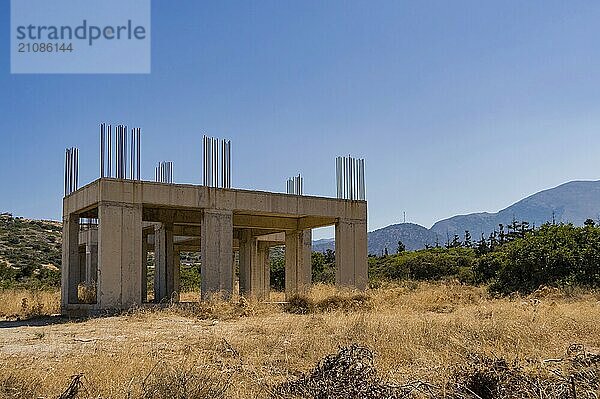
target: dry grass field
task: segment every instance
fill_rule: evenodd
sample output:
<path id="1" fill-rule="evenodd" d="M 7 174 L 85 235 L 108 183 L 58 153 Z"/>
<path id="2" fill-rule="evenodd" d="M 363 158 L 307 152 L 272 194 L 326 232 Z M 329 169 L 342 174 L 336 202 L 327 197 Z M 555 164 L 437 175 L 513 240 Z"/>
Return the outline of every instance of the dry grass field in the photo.
<path id="1" fill-rule="evenodd" d="M 372 349 L 378 378 L 386 383 L 421 385 L 410 394 L 426 396 L 428 390 L 436 390 L 429 397 L 453 397 L 450 389 L 472 359 L 502 359 L 508 365 L 516 365 L 528 375 L 551 378 L 561 372 L 551 369 L 574 350 L 592 357 L 600 351 L 600 295 L 596 293 L 562 293 L 551 289 L 539 291 L 528 297 L 490 298 L 484 288 L 447 284 L 408 283 L 371 290 L 365 295 L 337 291 L 327 286 L 315 286 L 308 299 L 299 299 L 288 305 L 251 303 L 243 301 L 171 306 L 161 309 L 138 309 L 119 316 L 70 321 L 54 316 L 17 321 L 16 317 L 58 312 L 58 294 L 0 292 L 0 317 L 10 317 L 0 322 L 0 398 L 202 398 L 206 397 L 257 398 L 275 396 L 273 388 L 286 381 L 293 381 L 312 370 L 322 358 L 352 344 Z M 586 371 L 587 381 L 592 381 L 587 393 L 548 394 L 540 387 L 538 392 L 505 392 L 505 397 L 599 397 L 600 391 L 593 385 L 598 372 L 597 367 Z M 488 396 L 468 392 L 462 397 L 481 398 L 499 396 L 492 393 Z M 497 362 L 490 367 L 501 371 L 509 367 Z M 281 294 L 273 294 L 272 301 L 281 301 Z M 28 306 L 21 306 L 24 296 Z"/>

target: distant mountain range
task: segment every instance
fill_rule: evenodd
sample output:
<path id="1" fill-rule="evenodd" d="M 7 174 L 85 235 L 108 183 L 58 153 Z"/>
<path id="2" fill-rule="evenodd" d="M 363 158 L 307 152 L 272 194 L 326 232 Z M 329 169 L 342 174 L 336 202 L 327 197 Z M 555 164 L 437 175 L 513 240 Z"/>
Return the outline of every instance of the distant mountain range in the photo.
<path id="1" fill-rule="evenodd" d="M 441 245 L 445 244 L 447 237 L 451 238 L 457 233 L 462 239 L 467 229 L 475 240 L 479 239 L 482 233 L 487 237 L 500 224 L 509 225 L 513 220 L 525 221 L 538 226 L 553 219 L 557 222 L 570 222 L 576 225 L 582 225 L 585 220 L 589 218 L 597 220 L 600 214 L 600 181 L 572 181 L 551 189 L 545 190 L 532 195 L 496 213 L 483 212 L 456 216 L 436 222 L 430 229 L 411 223 L 394 224 L 368 233 L 368 250 L 370 254 L 382 254 L 387 247 L 388 253 L 396 253 L 398 241 L 402 241 L 408 250 L 423 249 L 427 244 L 434 245 L 437 240 Z M 334 239 L 328 239 L 313 241 L 313 251 L 324 251 L 328 249 L 334 249 Z"/>

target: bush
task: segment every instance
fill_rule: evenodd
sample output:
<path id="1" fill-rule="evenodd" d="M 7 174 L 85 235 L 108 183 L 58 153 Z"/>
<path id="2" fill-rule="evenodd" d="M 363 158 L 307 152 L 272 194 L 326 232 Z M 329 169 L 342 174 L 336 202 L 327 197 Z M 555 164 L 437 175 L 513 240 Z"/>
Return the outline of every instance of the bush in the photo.
<path id="1" fill-rule="evenodd" d="M 448 278 L 455 278 L 469 282 L 473 280 L 471 269 L 476 259 L 474 250 L 467 248 L 453 248 L 449 249 L 441 248 L 434 248 L 410 252 L 406 252 L 399 254 L 386 256 L 379 258 L 370 258 L 370 277 L 375 280 L 379 278 L 390 280 L 436 280 Z"/>
<path id="2" fill-rule="evenodd" d="M 493 252 L 483 255 L 477 259 L 473 266 L 473 270 L 474 282 L 479 284 L 483 283 L 487 283 L 494 279 L 501 268 L 505 259 L 505 254 L 502 252 Z"/>
<path id="3" fill-rule="evenodd" d="M 496 279 L 491 287 L 493 291 L 505 294 L 513 292 L 530 293 L 542 286 L 578 285 L 596 287 L 600 286 L 600 228 L 592 226 L 576 227 L 571 224 L 561 225 L 551 225 L 547 224 L 524 238 L 516 240 L 502 247 L 502 251 L 504 258 L 497 272 Z"/>

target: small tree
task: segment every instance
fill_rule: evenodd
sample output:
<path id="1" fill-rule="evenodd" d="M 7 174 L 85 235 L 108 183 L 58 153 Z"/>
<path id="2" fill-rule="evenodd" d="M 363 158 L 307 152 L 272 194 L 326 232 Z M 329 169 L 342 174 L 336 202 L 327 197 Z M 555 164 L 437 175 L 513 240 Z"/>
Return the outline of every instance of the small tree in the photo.
<path id="1" fill-rule="evenodd" d="M 450 245 L 451 248 L 456 248 L 461 246 L 462 244 L 458 235 L 459 234 L 454 234 L 454 237 Z"/>
<path id="2" fill-rule="evenodd" d="M 468 248 L 472 246 L 472 238 L 469 230 L 465 230 L 465 233 L 463 246 Z"/>
<path id="3" fill-rule="evenodd" d="M 397 253 L 399 254 L 403 253 L 406 249 L 406 248 L 404 244 L 400 239 L 398 242 Z"/>

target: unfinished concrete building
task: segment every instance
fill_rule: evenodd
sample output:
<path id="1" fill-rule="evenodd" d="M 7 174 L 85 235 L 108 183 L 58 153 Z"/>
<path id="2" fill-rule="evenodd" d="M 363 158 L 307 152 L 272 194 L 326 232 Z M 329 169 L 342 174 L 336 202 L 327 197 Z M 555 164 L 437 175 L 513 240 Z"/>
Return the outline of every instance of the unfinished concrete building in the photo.
<path id="1" fill-rule="evenodd" d="M 239 293 L 249 298 L 266 301 L 269 297 L 270 278 L 269 247 L 285 244 L 285 290 L 287 296 L 308 291 L 311 284 L 311 228 L 335 225 L 336 284 L 361 289 L 367 286 L 367 203 L 361 199 L 331 198 L 215 187 L 205 180 L 203 186 L 172 183 L 143 181 L 139 178 L 101 177 L 79 189 L 76 182 L 69 187 L 63 200 L 62 312 L 71 315 L 87 315 L 122 310 L 152 302 L 177 301 L 179 293 L 179 255 L 181 251 L 199 252 L 201 259 L 201 299 L 207 299 L 216 294 L 227 299 L 234 293 L 235 271 L 239 267 Z M 148 254 L 154 251 L 154 277 L 153 292 L 148 293 Z M 97 228 L 82 228 L 82 220 L 95 220 Z M 66 181 L 77 171 L 67 165 Z M 92 289 L 91 295 L 82 293 L 82 285 Z M 229 180 L 225 170 L 222 181 Z"/>

